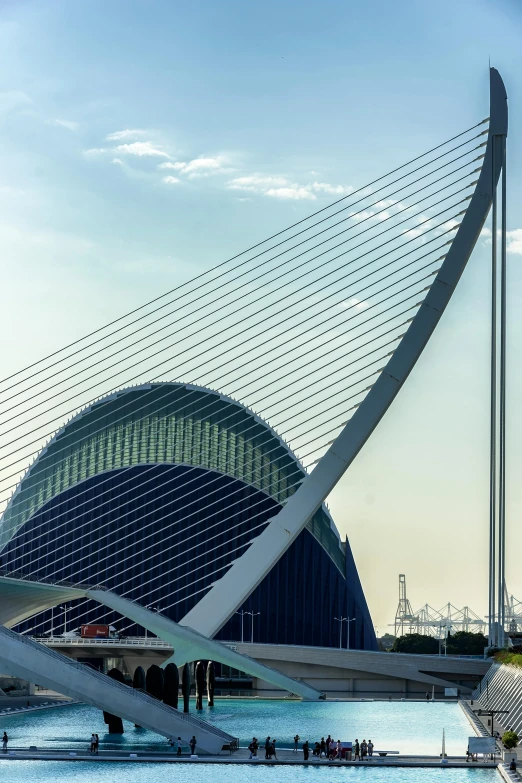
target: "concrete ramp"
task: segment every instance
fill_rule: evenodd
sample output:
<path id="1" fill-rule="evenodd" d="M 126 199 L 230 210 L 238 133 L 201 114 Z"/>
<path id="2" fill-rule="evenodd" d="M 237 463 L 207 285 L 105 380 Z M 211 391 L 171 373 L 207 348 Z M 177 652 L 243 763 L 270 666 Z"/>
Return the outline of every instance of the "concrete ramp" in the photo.
<path id="1" fill-rule="evenodd" d="M 192 735 L 196 736 L 198 753 L 218 754 L 225 744 L 236 741 L 229 734 L 189 714 L 185 714 L 166 705 L 147 694 L 115 681 L 94 669 L 74 661 L 26 637 L 0 626 L 0 670 L 4 673 L 44 686 L 68 696 L 117 715 L 165 737 L 180 737 L 187 745 Z"/>

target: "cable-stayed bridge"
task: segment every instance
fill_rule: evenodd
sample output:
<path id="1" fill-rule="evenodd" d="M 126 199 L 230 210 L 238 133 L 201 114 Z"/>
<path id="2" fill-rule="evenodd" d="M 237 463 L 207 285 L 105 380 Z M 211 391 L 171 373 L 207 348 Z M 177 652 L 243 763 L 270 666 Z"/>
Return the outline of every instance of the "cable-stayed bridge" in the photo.
<path id="1" fill-rule="evenodd" d="M 21 569 L 27 580 L 49 579 L 82 582 L 83 558 L 87 558 L 91 582 L 108 585 L 121 600 L 130 597 L 133 577 L 140 572 L 140 620 L 152 630 L 158 567 L 169 582 L 170 604 L 161 599 L 160 614 L 170 615 L 180 605 L 189 607 L 179 624 L 211 640 L 314 520 L 333 558 L 338 558 L 324 503 L 397 395 L 438 323 L 463 272 L 492 204 L 505 157 L 498 153 L 507 133 L 506 93 L 498 72 L 491 68 L 490 116 L 339 200 L 91 334 L 0 381 L 0 498 L 4 506 L 0 527 L 1 566 L 6 570 Z M 223 478 L 240 478 L 263 493 L 250 502 L 247 527 L 237 516 L 246 496 L 243 486 L 230 483 L 217 523 L 215 492 Z M 182 501 L 174 541 L 167 507 L 161 517 L 161 503 L 172 480 Z M 132 523 L 117 511 L 124 505 L 122 485 L 134 479 L 140 468 Z M 190 644 L 183 644 L 181 629 L 174 654 L 178 663 L 194 659 Z M 152 526 L 147 505 L 139 501 L 153 487 L 159 509 Z M 49 620 L 32 604 L 33 630 Z M 55 498 L 76 488 L 68 507 L 55 505 Z M 202 486 L 201 465 L 214 473 Z M 92 622 L 102 622 L 107 613 L 102 608 Z M 193 505 L 195 496 L 200 505 L 196 522 Z M 19 615 L 7 616 L 3 622 L 10 626 Z M 132 547 L 139 530 L 140 552 Z M 111 484 L 116 469 L 120 485 Z"/>

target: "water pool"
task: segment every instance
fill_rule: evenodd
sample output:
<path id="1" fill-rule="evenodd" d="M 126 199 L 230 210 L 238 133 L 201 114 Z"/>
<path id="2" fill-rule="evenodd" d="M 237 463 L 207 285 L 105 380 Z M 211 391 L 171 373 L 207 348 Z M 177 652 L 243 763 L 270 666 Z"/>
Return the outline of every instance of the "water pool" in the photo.
<path id="1" fill-rule="evenodd" d="M 118 763 L 114 764 L 98 764 L 94 767 L 88 762 L 0 761 L 2 783 L 33 783 L 57 783 L 74 780 L 74 783 L 92 783 L 93 779 L 98 783 L 113 783 L 117 780 L 123 780 L 127 783 L 155 783 L 160 780 L 164 783 L 194 783 L 194 778 L 200 783 L 228 783 L 232 780 L 236 783 L 315 783 L 420 783 L 499 783 L 503 781 L 495 770 L 481 769 L 436 769 L 376 768 L 368 769 L 351 767 L 342 769 L 294 767 L 261 767 L 253 768 L 243 765 L 236 766 L 232 769 L 228 766 L 198 764 L 197 769 L 187 764 L 178 765 Z"/>
<path id="2" fill-rule="evenodd" d="M 205 708 L 199 715 L 240 739 L 242 745 L 246 745 L 254 734 L 263 742 L 267 735 L 277 738 L 279 747 L 290 747 L 294 733 L 313 741 L 329 734 L 340 740 L 372 739 L 376 749 L 398 750 L 401 754 L 420 755 L 435 755 L 440 754 L 443 728 L 446 735 L 446 750 L 449 755 L 464 755 L 467 745 L 467 739 L 473 732 L 466 718 L 458 704 L 439 702 L 318 702 L 276 701 L 257 699 L 225 699 L 217 701 L 215 708 Z M 107 735 L 101 711 L 87 705 L 73 705 L 17 715 L 0 720 L 0 732 L 5 728 L 10 736 L 10 748 L 34 746 L 44 749 L 60 748 L 85 749 L 92 732 L 98 732 L 102 749 L 139 750 L 167 750 L 166 743 L 162 737 L 125 722 L 125 733 L 121 735 Z"/>

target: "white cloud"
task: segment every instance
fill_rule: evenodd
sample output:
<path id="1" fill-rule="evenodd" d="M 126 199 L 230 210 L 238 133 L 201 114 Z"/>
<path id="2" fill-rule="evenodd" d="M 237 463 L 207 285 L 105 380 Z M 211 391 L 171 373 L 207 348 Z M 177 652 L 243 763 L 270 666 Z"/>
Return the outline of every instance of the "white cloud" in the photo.
<path id="1" fill-rule="evenodd" d="M 247 176 L 237 177 L 227 182 L 226 187 L 230 189 L 239 190 L 256 193 L 270 197 L 287 200 L 317 200 L 317 193 L 323 193 L 339 195 L 352 191 L 348 186 L 336 185 L 320 182 L 314 182 L 306 184 L 301 184 L 294 182 L 283 176 L 267 176 L 254 174 Z"/>
<path id="2" fill-rule="evenodd" d="M 77 131 L 79 127 L 79 123 L 72 121 L 65 120 L 61 119 L 55 119 L 47 122 L 47 124 L 51 124 L 56 126 L 61 127 L 73 132 Z"/>
<path id="3" fill-rule="evenodd" d="M 125 165 L 123 161 L 122 160 L 118 158 L 114 158 L 112 161 L 112 163 L 118 165 L 123 166 Z"/>
<path id="4" fill-rule="evenodd" d="M 191 179 L 210 176 L 210 175 L 228 172 L 232 170 L 226 166 L 227 160 L 223 157 L 219 156 L 217 157 L 204 157 L 196 158 L 188 162 L 183 161 L 173 162 L 166 162 L 159 165 L 159 168 L 176 170 L 186 175 Z"/>
<path id="5" fill-rule="evenodd" d="M 369 305 L 369 302 L 364 300 L 360 300 L 354 297 L 349 300 L 345 302 L 343 302 L 338 306 L 344 309 L 350 308 L 354 308 L 358 310 L 366 309 Z"/>
<path id="6" fill-rule="evenodd" d="M 178 162 L 174 163 L 170 162 L 165 162 L 158 165 L 159 170 L 160 169 L 170 169 L 179 171 L 183 169 L 187 164 L 183 162 Z"/>
<path id="7" fill-rule="evenodd" d="M 460 225 L 460 221 L 454 219 L 450 219 L 450 220 L 446 222 L 441 226 L 445 230 L 449 230 L 455 228 Z M 430 227 L 431 223 L 431 221 L 425 225 L 424 230 L 425 230 Z"/>
<path id="8" fill-rule="evenodd" d="M 422 228 L 423 229 L 412 229 L 405 232 L 405 235 L 409 237 L 414 238 L 418 237 L 422 235 L 426 229 Z"/>
<path id="9" fill-rule="evenodd" d="M 168 176 L 163 177 L 162 181 L 167 184 L 177 184 L 181 182 L 182 181 L 178 178 L 170 175 Z"/>
<path id="10" fill-rule="evenodd" d="M 506 232 L 506 249 L 507 253 L 515 255 L 522 255 L 522 229 L 514 229 Z M 490 245 L 492 241 L 492 230 L 488 227 L 484 227 L 481 232 L 481 237 L 485 238 L 486 244 Z M 500 238 L 501 234 L 501 230 L 499 228 L 496 235 Z"/>
<path id="11" fill-rule="evenodd" d="M 138 138 L 146 135 L 146 131 L 139 129 L 124 129 L 126 130 L 117 131 L 109 134 L 105 137 L 107 141 L 120 141 L 125 139 L 134 138 Z"/>
<path id="12" fill-rule="evenodd" d="M 362 210 L 355 213 L 349 213 L 348 217 L 356 221 L 359 221 L 371 219 L 375 213 L 371 211 Z"/>
<path id="13" fill-rule="evenodd" d="M 183 173 L 190 173 L 195 171 L 208 170 L 215 170 L 221 168 L 223 163 L 223 158 L 199 158 L 191 161 L 183 168 Z"/>
<path id="14" fill-rule="evenodd" d="M 276 187 L 283 187 L 291 184 L 289 180 L 283 177 L 277 177 L 254 175 L 240 177 L 234 178 L 227 183 L 227 188 L 254 192 L 265 193 L 269 189 Z"/>
<path id="15" fill-rule="evenodd" d="M 347 194 L 353 191 L 353 188 L 349 186 L 337 185 L 332 185 L 328 183 L 318 182 L 314 182 L 310 187 L 317 192 L 323 192 L 329 194 L 336 195 L 340 195 Z"/>
<path id="16" fill-rule="evenodd" d="M 83 154 L 88 157 L 94 157 L 99 156 L 103 154 L 107 151 L 105 148 L 92 148 L 90 149 L 84 150 Z"/>
<path id="17" fill-rule="evenodd" d="M 115 151 L 127 155 L 132 155 L 140 157 L 148 157 L 152 156 L 157 157 L 170 157 L 166 152 L 158 147 L 153 146 L 152 142 L 148 141 L 140 142 L 139 141 L 128 144 L 120 144 L 115 147 Z"/>
<path id="18" fill-rule="evenodd" d="M 312 200 L 316 200 L 318 197 L 307 188 L 293 184 L 287 187 L 271 188 L 265 191 L 265 195 L 272 197 L 289 200 L 300 200 L 305 199 Z"/>
<path id="19" fill-rule="evenodd" d="M 522 255 L 522 229 L 516 229 L 511 231 L 507 231 L 507 252 L 513 254 Z"/>

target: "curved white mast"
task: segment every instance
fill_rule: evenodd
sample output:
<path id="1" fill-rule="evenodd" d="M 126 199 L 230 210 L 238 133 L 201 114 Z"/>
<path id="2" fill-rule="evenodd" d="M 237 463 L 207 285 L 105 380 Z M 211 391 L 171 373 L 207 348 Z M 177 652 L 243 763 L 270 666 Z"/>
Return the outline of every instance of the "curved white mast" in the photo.
<path id="1" fill-rule="evenodd" d="M 468 207 L 457 232 L 431 288 L 395 352 L 359 408 L 309 475 L 279 513 L 228 571 L 180 622 L 212 638 L 259 584 L 296 538 L 351 464 L 391 404 L 411 371 L 439 321 L 463 272 L 490 210 L 502 167 L 502 159 L 493 153 L 495 137 L 507 135 L 507 97 L 503 82 L 497 70 L 490 68 L 490 123 L 485 155 L 480 175 Z"/>

